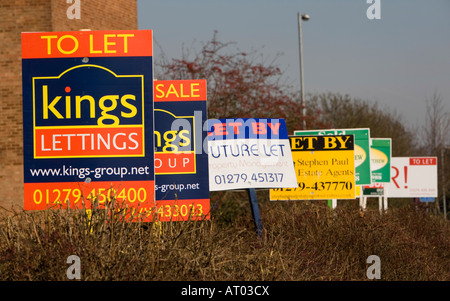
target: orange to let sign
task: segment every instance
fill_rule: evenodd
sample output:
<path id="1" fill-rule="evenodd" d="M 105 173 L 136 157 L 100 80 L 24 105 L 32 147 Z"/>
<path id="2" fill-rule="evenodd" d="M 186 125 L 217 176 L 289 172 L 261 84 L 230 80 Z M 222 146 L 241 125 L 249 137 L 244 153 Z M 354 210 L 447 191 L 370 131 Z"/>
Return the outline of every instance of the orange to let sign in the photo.
<path id="1" fill-rule="evenodd" d="M 136 56 L 147 56 L 152 53 L 152 30 L 143 30 L 139 31 L 131 30 L 122 30 L 120 31 L 92 31 L 64 32 L 26 33 L 22 33 L 22 58 L 53 58 L 76 57 L 113 57 Z M 36 47 L 28 47 L 28 45 L 36 45 Z"/>
<path id="2" fill-rule="evenodd" d="M 41 210 L 61 206 L 90 207 L 93 200 L 104 205 L 113 198 L 131 208 L 154 206 L 155 188 L 154 166 L 153 73 L 152 30 L 105 30 L 101 31 L 27 32 L 21 34 L 22 42 L 22 60 L 24 168 L 24 210 Z"/>

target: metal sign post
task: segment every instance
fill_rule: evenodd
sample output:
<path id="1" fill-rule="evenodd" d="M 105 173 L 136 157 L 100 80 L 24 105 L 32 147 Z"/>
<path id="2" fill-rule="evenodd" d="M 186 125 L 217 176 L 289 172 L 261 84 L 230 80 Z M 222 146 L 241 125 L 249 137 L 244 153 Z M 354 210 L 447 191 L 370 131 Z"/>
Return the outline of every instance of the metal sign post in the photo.
<path id="1" fill-rule="evenodd" d="M 248 190 L 249 200 L 251 208 L 252 214 L 254 220 L 256 231 L 259 237 L 262 238 L 262 232 L 263 228 L 257 199 L 256 192 L 254 188 L 249 188 Z"/>

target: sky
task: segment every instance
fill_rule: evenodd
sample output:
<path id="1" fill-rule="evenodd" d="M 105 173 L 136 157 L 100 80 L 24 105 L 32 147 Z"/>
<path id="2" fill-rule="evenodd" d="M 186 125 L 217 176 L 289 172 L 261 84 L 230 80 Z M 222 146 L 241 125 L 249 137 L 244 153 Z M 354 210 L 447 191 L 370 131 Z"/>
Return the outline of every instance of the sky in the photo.
<path id="1" fill-rule="evenodd" d="M 285 81 L 299 91 L 300 81 L 298 25 L 297 13 L 308 14 L 311 20 L 302 21 L 303 70 L 305 93 L 338 93 L 378 104 L 379 108 L 388 110 L 400 116 L 405 125 L 418 129 L 425 124 L 426 102 L 435 93 L 442 98 L 448 112 L 450 109 L 450 0 L 245 0 L 138 0 L 138 29 L 153 29 L 155 61 L 164 53 L 168 58 L 181 58 L 182 48 L 197 47 L 210 40 L 217 29 L 219 41 L 236 43 L 236 47 L 245 52 L 258 51 L 269 63 L 276 59 L 274 63 L 284 72 Z M 379 14 L 380 19 L 368 19 L 368 12 Z M 373 6 L 378 1 L 379 7 Z"/>

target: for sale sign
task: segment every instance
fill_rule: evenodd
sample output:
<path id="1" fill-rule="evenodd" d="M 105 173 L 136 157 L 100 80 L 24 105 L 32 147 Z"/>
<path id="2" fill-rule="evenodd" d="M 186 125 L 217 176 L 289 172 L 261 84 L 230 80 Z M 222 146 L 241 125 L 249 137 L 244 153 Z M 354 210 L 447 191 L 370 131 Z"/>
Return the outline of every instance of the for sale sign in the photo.
<path id="1" fill-rule="evenodd" d="M 243 119 L 208 119 L 208 145 L 210 184 L 210 191 L 256 188 L 293 187 L 297 185 L 286 126 L 284 119 L 271 119 L 249 118 Z"/>
<path id="2" fill-rule="evenodd" d="M 297 182 L 297 188 L 283 188 L 271 189 L 270 194 L 270 200 L 296 200 L 319 199 L 352 199 L 356 198 L 355 182 L 354 135 L 326 135 L 324 136 L 291 136 L 290 141 Z"/>
<path id="3" fill-rule="evenodd" d="M 55 206 L 79 208 L 84 205 L 89 208 L 92 201 L 98 201 L 100 205 L 113 198 L 129 207 L 142 206 L 151 206 L 154 202 L 153 92 L 152 57 L 152 30 L 136 31 L 95 31 L 22 33 L 23 116 L 24 130 L 24 206 L 26 210 L 37 210 Z"/>
<path id="4" fill-rule="evenodd" d="M 388 197 L 395 198 L 414 198 L 431 197 L 436 198 L 438 195 L 438 182 L 437 161 L 437 157 L 392 157 L 391 178 L 391 182 L 385 184 L 385 192 Z"/>
<path id="5" fill-rule="evenodd" d="M 203 130 L 203 125 L 207 120 L 207 102 L 206 80 L 159 80 L 154 82 L 154 94 L 155 106 L 154 110 L 155 124 L 155 168 L 156 180 L 155 184 L 156 202 L 156 212 L 159 220 L 167 221 L 172 220 L 209 219 L 210 215 L 209 183 L 208 166 L 208 154 L 203 151 L 203 142 L 207 139 L 206 131 Z M 150 209 L 147 216 L 152 216 Z"/>

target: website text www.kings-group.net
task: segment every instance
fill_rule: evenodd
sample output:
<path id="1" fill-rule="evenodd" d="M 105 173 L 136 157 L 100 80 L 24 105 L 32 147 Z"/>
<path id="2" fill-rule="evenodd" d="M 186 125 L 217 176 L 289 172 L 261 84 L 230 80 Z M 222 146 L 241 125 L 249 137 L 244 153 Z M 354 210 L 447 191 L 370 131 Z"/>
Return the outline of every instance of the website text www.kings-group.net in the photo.
<path id="1" fill-rule="evenodd" d="M 121 179 L 126 175 L 147 175 L 151 174 L 151 170 L 149 166 L 133 167 L 130 168 L 126 167 L 99 167 L 95 168 L 83 167 L 80 168 L 69 166 L 64 165 L 60 168 L 47 168 L 29 169 L 31 176 L 36 177 L 42 176 L 65 177 L 73 177 L 75 176 L 82 179 L 92 176 L 97 179 L 101 179 L 100 178 L 105 175 L 110 176 L 120 176 Z"/>

